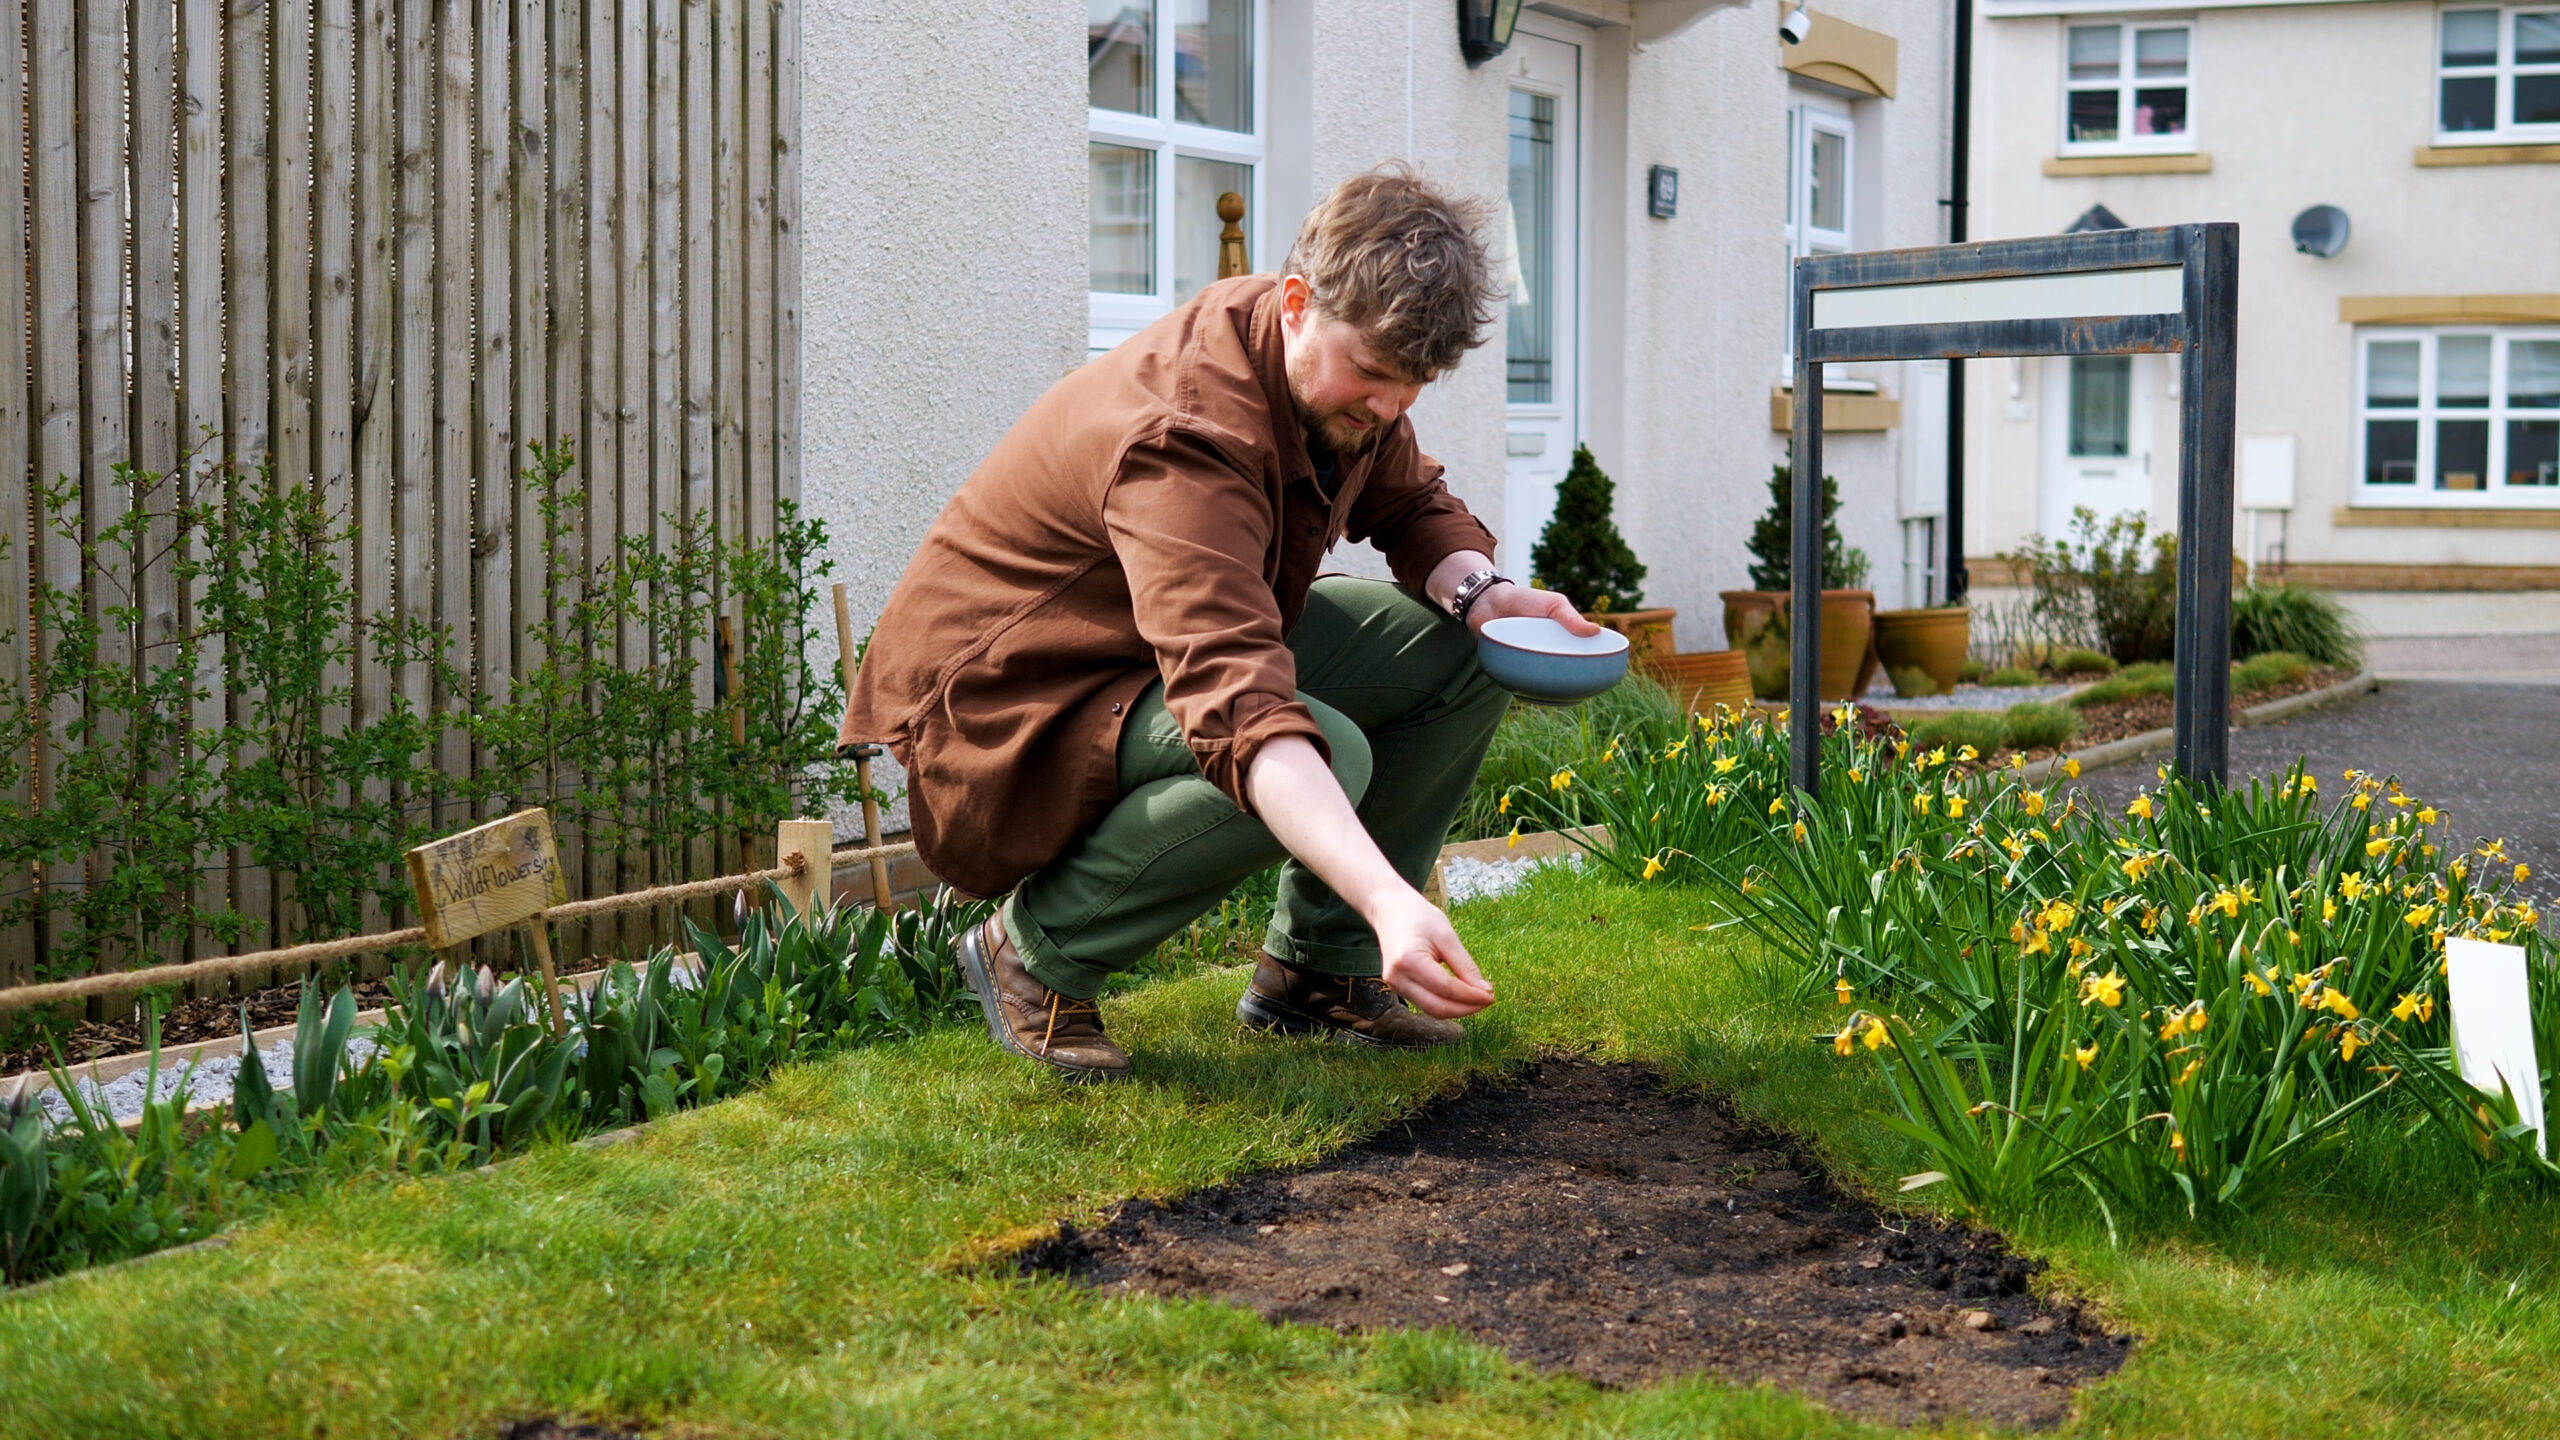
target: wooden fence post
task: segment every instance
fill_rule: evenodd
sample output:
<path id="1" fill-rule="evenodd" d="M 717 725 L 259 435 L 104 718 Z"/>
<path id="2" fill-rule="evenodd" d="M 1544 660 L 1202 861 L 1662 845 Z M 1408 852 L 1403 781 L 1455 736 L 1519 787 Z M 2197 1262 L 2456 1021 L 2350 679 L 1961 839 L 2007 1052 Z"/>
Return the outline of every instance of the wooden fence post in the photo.
<path id="1" fill-rule="evenodd" d="M 832 868 L 833 826 L 827 820 L 799 818 L 779 822 L 776 846 L 776 866 L 787 865 L 794 852 L 805 858 L 806 866 L 799 875 L 779 880 L 778 885 L 792 908 L 808 921 L 832 906 Z"/>

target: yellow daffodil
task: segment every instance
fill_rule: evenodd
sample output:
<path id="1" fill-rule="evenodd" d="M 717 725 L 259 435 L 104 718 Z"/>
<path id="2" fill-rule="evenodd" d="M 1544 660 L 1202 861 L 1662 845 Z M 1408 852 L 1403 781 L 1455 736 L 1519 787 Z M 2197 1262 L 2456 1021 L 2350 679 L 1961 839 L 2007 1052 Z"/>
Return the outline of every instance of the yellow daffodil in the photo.
<path id="1" fill-rule="evenodd" d="M 1969 763 L 1979 758 L 1979 752 L 1973 745 L 1965 744 L 1960 749 L 1956 758 L 1961 762 Z"/>
<path id="2" fill-rule="evenodd" d="M 2076 758 L 2065 756 L 2062 763 L 2062 768 L 2067 778 L 2076 779 L 2081 775 L 2082 767 Z"/>
<path id="3" fill-rule="evenodd" d="M 1863 770 L 1853 767 L 1846 772 L 1851 783 L 1861 783 L 1863 779 Z"/>
<path id="4" fill-rule="evenodd" d="M 1721 775 L 1729 773 L 1739 764 L 1737 756 L 1725 756 L 1714 760 L 1712 768 L 1715 774 Z"/>
<path id="5" fill-rule="evenodd" d="M 2181 1086 L 2189 1081 L 2202 1067 L 2204 1063 L 2204 1058 L 2200 1056 L 2190 1060 L 2177 1076 L 2173 1084 Z"/>
<path id="6" fill-rule="evenodd" d="M 1891 1035 L 1884 1021 L 1880 1018 L 1872 1018 L 1861 1038 L 1867 1049 L 1873 1051 L 1894 1044 Z"/>
<path id="7" fill-rule="evenodd" d="M 1600 759 L 1603 764 L 1613 763 L 1616 758 L 1617 752 L 1616 744 L 1612 742 L 1604 751 Z"/>
<path id="8" fill-rule="evenodd" d="M 1740 885 L 1740 892 L 1746 896 L 1754 895 L 1762 888 L 1753 877 L 1746 875 Z"/>
<path id="9" fill-rule="evenodd" d="M 2129 805 L 2127 811 L 2128 816 L 2150 819 L 2155 813 L 2151 797 L 2147 794 L 2139 794 Z"/>
<path id="10" fill-rule="evenodd" d="M 2371 802 L 2371 797 L 2369 793 L 2360 792 L 2351 799 L 2351 806 L 2358 811 L 2364 811 L 2369 809 Z"/>
<path id="11" fill-rule="evenodd" d="M 1710 784 L 1706 790 L 1704 804 L 1709 808 L 1717 807 L 1728 797 L 1729 791 L 1723 786 Z"/>
<path id="12" fill-rule="evenodd" d="M 2357 1050 L 2362 1046 L 2363 1042 L 2354 1030 L 2350 1029 L 2343 1032 L 2340 1042 L 2340 1057 L 2342 1061 L 2352 1061 Z"/>
<path id="13" fill-rule="evenodd" d="M 1797 820 L 1792 827 L 1792 834 L 1795 842 L 1802 843 L 1807 839 L 1807 824 L 1801 820 Z"/>
<path id="14" fill-rule="evenodd" d="M 2158 855 L 2137 853 L 2127 857 L 2122 863 L 2121 869 L 2128 879 L 2137 883 L 2141 882 L 2158 862 Z"/>
<path id="15" fill-rule="evenodd" d="M 1575 779 L 1573 771 L 1568 768 L 1557 771 L 1550 778 L 1551 791 L 1560 792 L 1569 789 Z"/>
<path id="16" fill-rule="evenodd" d="M 1648 856 L 1641 878 L 1646 881 L 1652 880 L 1666 868 L 1657 857 Z"/>
<path id="17" fill-rule="evenodd" d="M 1785 810 L 1785 801 L 1784 796 L 1772 799 L 1767 813 L 1773 817 L 1783 814 Z"/>
<path id="18" fill-rule="evenodd" d="M 2439 812 L 2433 806 L 2427 806 L 2420 809 L 2418 813 L 2418 819 L 2422 825 L 2431 826 L 2438 822 Z"/>
<path id="19" fill-rule="evenodd" d="M 2042 927 L 2059 933 L 2068 931 L 2076 921 L 2078 911 L 2070 902 L 2058 898 L 2047 903 L 2038 915 L 2038 922 Z"/>
<path id="20" fill-rule="evenodd" d="M 2404 917 L 2404 922 L 2414 929 L 2424 928 L 2433 918 L 2437 908 L 2432 904 L 2422 904 L 2411 909 Z"/>
<path id="21" fill-rule="evenodd" d="M 1497 813 L 1501 815 L 1507 815 L 1511 806 L 1511 795 L 1507 792 L 1499 798 Z"/>
<path id="22" fill-rule="evenodd" d="M 1658 825 L 1664 812 L 1658 808 L 1648 820 L 1648 824 Z"/>
<path id="23" fill-rule="evenodd" d="M 2042 929 L 2036 929 L 2025 941 L 2022 947 L 2021 955 L 2051 954 L 2050 933 Z"/>
<path id="24" fill-rule="evenodd" d="M 2040 816 L 2047 807 L 2047 798 L 2043 791 L 2026 791 L 2020 797 L 2021 808 L 2030 816 Z"/>
<path id="25" fill-rule="evenodd" d="M 2173 1131 L 2171 1135 L 2171 1147 L 2175 1155 L 2181 1160 L 2185 1159 L 2187 1147 L 2182 1133 Z"/>
<path id="26" fill-rule="evenodd" d="M 1915 810 L 1922 815 L 1929 815 L 1935 797 L 1931 793 L 1923 792 L 1914 795 L 1913 800 Z"/>
<path id="27" fill-rule="evenodd" d="M 2073 936 L 2069 941 L 2068 954 L 2071 959 L 2076 961 L 2094 952 L 2094 947 L 2081 937 Z"/>
<path id="28" fill-rule="evenodd" d="M 2308 795 L 2317 794 L 2318 785 L 2315 777 L 2307 772 L 2301 777 L 2300 786 L 2301 793 Z"/>
<path id="29" fill-rule="evenodd" d="M 2347 900 L 2351 902 L 2359 900 L 2373 888 L 2371 884 L 2361 872 L 2348 871 L 2342 874 L 2340 881 L 2340 894 Z"/>
<path id="30" fill-rule="evenodd" d="M 1841 1057 L 1848 1057 L 1854 1054 L 1855 1034 L 1854 1022 L 1836 1035 L 1833 1040 L 1834 1054 Z"/>
<path id="31" fill-rule="evenodd" d="M 2013 751 L 2010 755 L 2008 763 L 2009 768 L 2013 770 L 2023 769 L 2026 762 L 2023 752 Z"/>
<path id="32" fill-rule="evenodd" d="M 2349 997 L 2342 991 L 2334 987 L 2324 986 L 2320 992 L 2320 1007 L 2349 1021 L 2359 1018 L 2360 1012 Z"/>
<path id="33" fill-rule="evenodd" d="M 1514 828 L 1509 832 L 1506 843 L 1506 848 L 1516 848 L 1519 843 L 1521 832 L 1516 822 Z"/>
<path id="34" fill-rule="evenodd" d="M 2241 898 L 2237 892 L 2229 889 L 2222 889 L 2206 902 L 2203 908 L 2210 910 L 2219 910 L 2228 918 L 2236 919 L 2241 905 Z"/>
<path id="35" fill-rule="evenodd" d="M 2270 984 L 2254 970 L 2244 970 L 2242 979 L 2262 997 L 2272 996 L 2273 992 Z"/>
<path id="36" fill-rule="evenodd" d="M 2531 878 L 2531 870 L 2528 864 L 2518 863 L 2514 868 L 2514 878 L 2517 883 L 2524 883 Z"/>
<path id="37" fill-rule="evenodd" d="M 2073 1055 L 2081 1069 L 2086 1070 L 2093 1064 L 2099 1052 L 2098 1046 L 2094 1041 L 2073 1051 Z"/>
<path id="38" fill-rule="evenodd" d="M 2418 1018 L 2420 994 L 2414 993 L 2403 993 L 2390 1011 L 2392 1018 L 2405 1022 Z"/>
<path id="39" fill-rule="evenodd" d="M 1853 1003 L 1854 987 L 1843 975 L 1835 981 L 1835 994 L 1839 1005 L 1846 1006 Z"/>
<path id="40" fill-rule="evenodd" d="M 2369 858 L 2380 856 L 2390 848 L 2392 841 L 2390 836 L 2379 836 L 2369 841 L 2365 847 L 2365 853 Z"/>
<path id="41" fill-rule="evenodd" d="M 1962 817 L 1966 803 L 1966 799 L 1963 795 L 1950 793 L 1947 797 L 1947 816 L 1952 819 Z"/>
<path id="42" fill-rule="evenodd" d="M 2084 1006 L 2094 1001 L 2109 1008 L 2120 1008 L 2125 997 L 2126 980 L 2119 972 L 2111 970 L 2105 976 L 2085 978 L 2081 990 L 2081 1000 Z"/>
<path id="43" fill-rule="evenodd" d="M 2208 1027 L 2209 1015 L 2200 1001 L 2189 1010 L 2186 1019 L 2186 1028 L 2189 1034 L 2200 1034 Z"/>
<path id="44" fill-rule="evenodd" d="M 2164 1042 L 2174 1040 L 2183 1035 L 2185 1028 L 2185 1018 L 2183 1014 L 2173 1013 L 2159 1031 L 2159 1038 Z"/>

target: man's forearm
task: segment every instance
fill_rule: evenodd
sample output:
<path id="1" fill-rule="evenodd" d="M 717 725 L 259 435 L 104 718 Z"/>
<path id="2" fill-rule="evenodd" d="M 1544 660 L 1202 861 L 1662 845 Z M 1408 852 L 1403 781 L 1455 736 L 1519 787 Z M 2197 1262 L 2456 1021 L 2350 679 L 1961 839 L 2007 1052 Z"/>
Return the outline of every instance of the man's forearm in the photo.
<path id="1" fill-rule="evenodd" d="M 1287 850 L 1365 918 L 1375 919 L 1381 902 L 1396 891 L 1411 889 L 1378 849 L 1322 755 L 1302 736 L 1288 735 L 1266 742 L 1251 760 L 1245 783 L 1258 817 Z"/>
<path id="2" fill-rule="evenodd" d="M 1495 568 L 1493 558 L 1480 551 L 1461 550 L 1444 557 L 1431 571 L 1425 582 L 1425 597 L 1432 606 L 1445 613 L 1448 609 L 1459 585 L 1468 575 L 1480 570 Z"/>

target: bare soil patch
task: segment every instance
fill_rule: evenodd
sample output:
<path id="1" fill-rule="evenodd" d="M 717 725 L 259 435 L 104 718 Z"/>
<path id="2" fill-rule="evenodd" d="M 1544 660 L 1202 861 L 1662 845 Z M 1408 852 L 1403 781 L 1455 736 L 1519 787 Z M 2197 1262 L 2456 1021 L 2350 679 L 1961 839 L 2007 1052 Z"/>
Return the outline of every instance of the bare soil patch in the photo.
<path id="1" fill-rule="evenodd" d="M 2082 747 L 2122 739 L 2170 726 L 2175 716 L 2171 696 L 2144 696 L 2111 703 L 2080 707 L 2083 729 L 2072 745 Z M 2350 671 L 2332 668 L 2316 668 L 2289 682 L 2230 696 L 2231 714 L 2236 721 L 2244 710 L 2337 684 L 2353 677 Z M 2031 759 L 2045 752 L 2031 753 Z"/>
<path id="2" fill-rule="evenodd" d="M 2049 1426 L 2066 1416 L 2072 1389 L 2120 1366 L 2130 1337 L 2108 1334 L 2075 1302 L 2038 1300 L 2028 1286 L 2040 1263 L 2009 1253 L 1997 1236 L 1920 1222 L 1897 1225 L 1830 1187 L 1783 1143 L 1637 1067 L 1555 1058 L 1430 1107 L 1406 1123 L 1308 1170 L 1263 1173 L 1171 1201 L 1125 1200 L 1097 1230 L 1066 1228 L 1015 1257 L 1021 1272 L 1065 1274 L 1104 1291 L 1211 1297 L 1250 1307 L 1271 1319 L 1357 1330 L 1447 1326 L 1504 1349 L 1521 1363 L 1626 1388 L 1694 1372 L 1779 1384 L 1851 1413 L 1908 1424 L 1960 1414 L 2011 1426 Z"/>

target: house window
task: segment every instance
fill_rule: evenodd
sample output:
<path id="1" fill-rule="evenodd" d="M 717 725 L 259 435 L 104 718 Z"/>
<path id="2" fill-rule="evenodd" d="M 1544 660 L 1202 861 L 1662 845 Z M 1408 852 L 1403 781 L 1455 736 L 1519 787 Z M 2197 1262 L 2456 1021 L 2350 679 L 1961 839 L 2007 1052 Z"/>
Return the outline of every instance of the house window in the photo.
<path id="1" fill-rule="evenodd" d="M 2376 330 L 2361 336 L 2359 399 L 2359 499 L 2378 503 L 2528 505 L 2560 507 L 2560 331 L 2450 330 Z"/>
<path id="2" fill-rule="evenodd" d="M 1790 307 L 1785 342 L 1787 369 L 1791 375 L 1795 332 L 1793 261 L 1808 255 L 1844 252 L 1851 248 L 1854 133 L 1852 118 L 1847 113 L 1814 103 L 1800 102 L 1789 106 L 1788 188 L 1785 232 L 1789 269 L 1786 287 Z"/>
<path id="3" fill-rule="evenodd" d="M 2063 148 L 2066 153 L 2154 153 L 2191 151 L 2196 147 L 2189 118 L 2194 26 L 2188 23 L 2158 25 L 2113 23 L 2067 27 Z"/>
<path id="4" fill-rule="evenodd" d="M 1258 181 L 1264 157 L 1262 5 L 1256 0 L 1088 0 L 1090 346 L 1098 353 L 1126 338 L 1215 280 L 1221 222 L 1215 213 L 1218 196 L 1231 191 L 1244 196 L 1249 247 L 1256 253 L 1261 203 Z"/>
<path id="5" fill-rule="evenodd" d="M 2448 10 L 2439 15 L 2439 139 L 2459 143 L 2560 137 L 2560 8 Z"/>

